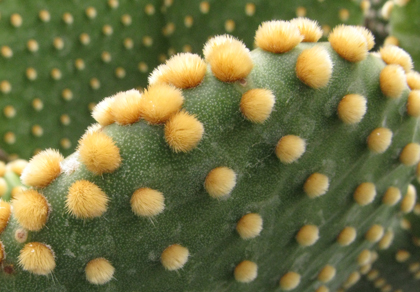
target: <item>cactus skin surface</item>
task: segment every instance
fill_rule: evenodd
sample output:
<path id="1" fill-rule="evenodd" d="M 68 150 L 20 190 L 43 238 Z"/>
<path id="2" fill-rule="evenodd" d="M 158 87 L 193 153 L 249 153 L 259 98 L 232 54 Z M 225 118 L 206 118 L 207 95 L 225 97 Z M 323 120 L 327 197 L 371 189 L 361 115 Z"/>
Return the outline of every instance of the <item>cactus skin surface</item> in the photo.
<path id="1" fill-rule="evenodd" d="M 81 140 L 79 150 L 61 162 L 62 173 L 45 188 L 36 188 L 48 201 L 50 211 L 45 225 L 40 231 L 27 231 L 27 238 L 16 235 L 21 228 L 18 217 L 25 214 L 20 212 L 12 216 L 1 236 L 5 254 L 0 275 L 2 291 L 32 291 L 34 286 L 43 291 L 277 291 L 285 290 L 306 291 L 348 288 L 358 280 L 359 260 L 359 256 L 365 249 L 374 250 L 386 231 L 394 226 L 407 192 L 408 185 L 415 176 L 418 144 L 408 155 L 405 150 L 407 144 L 418 142 L 417 119 L 406 114 L 408 88 L 403 78 L 402 89 L 397 99 L 394 90 L 388 91 L 390 80 L 382 76 L 385 64 L 377 55 L 369 54 L 360 62 L 349 62 L 336 53 L 329 43 L 301 43 L 288 52 L 277 55 L 258 48 L 249 54 L 253 67 L 245 77 L 232 82 L 223 82 L 214 76 L 217 48 L 208 55 L 207 73 L 197 87 L 181 90 L 184 100 L 181 113 L 189 113 L 204 127 L 204 134 L 196 141 L 189 135 L 179 144 L 169 142 L 167 129 L 177 113 L 164 125 L 143 120 L 127 125 L 112 124 L 89 130 Z M 105 212 L 93 218 L 80 218 L 69 210 L 69 191 L 79 181 L 87 181 L 87 185 L 95 184 L 108 198 Z M 275 97 L 274 108 L 263 123 L 251 123 L 240 113 L 241 98 L 249 89 L 269 89 Z M 104 157 L 115 162 L 113 169 L 106 167 L 104 173 L 98 173 L 81 150 L 92 136 L 109 137 L 119 149 Z M 363 118 L 354 124 L 346 124 L 338 117 L 337 109 L 344 96 L 355 93 L 366 98 L 366 111 L 355 111 Z M 133 193 L 143 188 L 151 188 L 157 199 L 163 193 L 164 203 L 154 200 L 156 215 L 150 217 L 136 216 L 130 203 Z M 217 167 L 227 167 L 235 173 L 234 187 L 225 181 L 219 192 L 223 198 L 215 198 L 206 191 L 205 182 L 209 173 Z M 294 159 L 281 161 L 276 150 L 279 140 L 286 135 L 294 135 L 304 140 L 304 152 L 288 151 Z M 391 207 L 382 203 L 383 195 L 391 185 L 403 194 L 402 200 Z M 367 140 L 371 133 L 380 127 L 392 131 L 392 139 L 371 139 Z M 331 73 L 310 70 L 305 74 L 295 71 L 298 62 L 302 67 L 331 69 Z M 336 270 L 321 277 L 327 284 L 316 279 L 327 264 Z M 353 236 L 345 236 L 341 233 L 347 226 L 356 232 Z M 43 258 L 42 263 L 30 256 L 31 248 Z M 411 280 L 406 291 L 415 291 L 417 283 Z M 103 163 L 102 151 L 91 152 Z M 89 192 L 99 196 L 101 192 L 89 187 Z M 99 274 L 91 271 L 93 266 L 101 270 Z M 249 267 L 250 273 L 241 271 L 243 266 Z M 256 277 L 253 262 L 259 267 Z M 94 203 L 90 208 L 99 211 Z M 370 149 L 381 149 L 379 154 Z"/>
<path id="2" fill-rule="evenodd" d="M 77 140 L 91 121 L 90 114 L 92 107 L 104 97 L 121 90 L 146 87 L 147 77 L 151 70 L 171 55 L 186 50 L 200 53 L 202 44 L 210 36 L 227 32 L 232 32 L 252 47 L 253 32 L 261 21 L 273 18 L 290 19 L 305 11 L 309 17 L 322 16 L 326 30 L 343 21 L 349 24 L 363 24 L 363 18 L 358 2 L 338 1 L 331 3 L 320 3 L 316 0 L 301 1 L 297 4 L 263 2 L 255 4 L 232 2 L 227 10 L 223 2 L 190 1 L 194 7 L 191 26 L 185 11 L 185 1 L 141 1 L 115 0 L 105 1 L 91 0 L 80 3 L 74 0 L 59 4 L 42 0 L 28 2 L 24 1 L 3 1 L 0 5 L 2 16 L 0 39 L 0 64 L 2 68 L 0 75 L 0 147 L 10 155 L 28 159 L 40 150 L 50 147 L 57 148 L 65 155 L 72 154 L 77 144 Z M 232 24 L 228 19 L 236 21 L 236 30 L 228 29 Z M 207 3 L 210 10 L 205 14 L 199 11 L 204 11 Z M 340 20 L 340 11 L 344 11 L 345 19 Z M 324 13 L 325 9 L 332 13 Z M 211 24 L 206 23 L 211 19 Z"/>

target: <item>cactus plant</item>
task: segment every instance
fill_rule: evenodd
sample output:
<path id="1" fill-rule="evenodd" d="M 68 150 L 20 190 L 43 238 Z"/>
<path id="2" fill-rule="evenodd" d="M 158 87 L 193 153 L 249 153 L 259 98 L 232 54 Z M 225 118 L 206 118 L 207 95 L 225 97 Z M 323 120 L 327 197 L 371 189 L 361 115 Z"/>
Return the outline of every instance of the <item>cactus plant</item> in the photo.
<path id="1" fill-rule="evenodd" d="M 319 11 L 326 30 L 338 23 L 340 14 L 343 21 L 350 24 L 363 24 L 362 10 L 358 2 L 338 1 L 331 3 L 321 3 L 317 0 L 293 1 L 272 4 L 268 1 L 247 4 L 231 0 L 227 10 L 219 9 L 226 4 L 216 1 L 192 1 L 192 15 L 185 15 L 183 1 L 142 1 L 114 0 L 104 1 L 92 0 L 81 3 L 72 0 L 65 3 L 38 1 L 33 1 L 29 4 L 24 1 L 1 1 L 2 20 L 0 34 L 1 63 L 0 82 L 0 107 L 2 111 L 0 127 L 0 147 L 10 155 L 27 159 L 40 150 L 50 147 L 58 148 L 66 155 L 72 153 L 83 130 L 91 123 L 90 110 L 101 99 L 118 91 L 147 86 L 147 75 L 169 55 L 184 50 L 200 51 L 201 45 L 209 36 L 230 31 L 251 46 L 254 31 L 259 22 L 273 18 L 291 19 L 296 14 L 306 13 L 314 18 Z M 242 23 L 233 30 L 234 21 Z M 324 9 L 329 11 L 327 20 L 323 13 Z M 211 25 L 206 22 L 212 18 Z"/>
<path id="2" fill-rule="evenodd" d="M 22 182 L 32 188 L 13 195 L 13 213 L 7 202 L 2 201 L 2 270 L 0 277 L 2 291 L 17 291 L 95 291 L 332 291 L 351 288 L 360 278 L 359 266 L 372 262 L 373 250 L 385 240 L 400 216 L 413 210 L 416 197 L 413 187 L 408 186 L 414 177 L 420 156 L 417 118 L 420 114 L 420 95 L 408 87 L 404 68 L 410 60 L 401 52 L 385 62 L 386 51 L 379 54 L 367 52 L 374 46 L 372 35 L 363 27 L 337 26 L 329 36 L 329 43 L 316 43 L 323 33 L 315 23 L 305 19 L 263 22 L 255 34 L 257 48 L 251 52 L 237 39 L 224 35 L 213 38 L 204 45 L 204 60 L 193 54 L 178 54 L 153 72 L 146 91 L 128 90 L 106 98 L 95 107 L 93 115 L 98 123 L 90 127 L 80 139 L 77 151 L 65 159 L 56 151 L 50 149 L 35 155 L 22 173 Z M 415 291 L 418 283 L 411 279 L 403 283 L 405 291 Z M 408 241 L 400 236 L 389 246 L 396 247 Z"/>

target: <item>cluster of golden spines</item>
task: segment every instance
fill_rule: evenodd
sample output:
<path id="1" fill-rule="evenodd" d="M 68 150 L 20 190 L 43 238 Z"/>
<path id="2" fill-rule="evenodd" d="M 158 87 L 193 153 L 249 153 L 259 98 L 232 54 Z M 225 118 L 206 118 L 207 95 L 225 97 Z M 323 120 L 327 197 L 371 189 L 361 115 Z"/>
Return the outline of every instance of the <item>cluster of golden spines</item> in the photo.
<path id="1" fill-rule="evenodd" d="M 165 124 L 165 138 L 170 147 L 176 152 L 187 152 L 193 150 L 201 140 L 204 132 L 204 128 L 201 122 L 194 116 L 181 109 L 184 99 L 181 91 L 172 85 L 164 83 L 157 83 L 148 87 L 143 93 L 133 90 L 118 93 L 111 97 L 105 99 L 95 107 L 92 114 L 96 121 L 102 126 L 106 126 L 115 122 L 121 125 L 127 125 L 132 124 L 142 119 L 146 120 L 149 124 Z M 96 144 L 96 138 L 92 138 L 92 142 L 87 145 L 83 139 L 80 141 L 79 150 L 83 160 L 82 148 L 91 149 L 96 153 L 96 147 L 92 144 Z M 88 135 L 99 135 L 97 131 Z M 98 149 L 102 148 L 98 145 Z M 105 134 L 100 135 L 105 136 Z"/>
<path id="2" fill-rule="evenodd" d="M 121 92 L 105 99 L 94 108 L 93 116 L 99 125 L 89 129 L 79 142 L 78 152 L 81 160 L 88 170 L 97 175 L 114 172 L 123 163 L 118 145 L 100 129 L 110 124 L 129 125 L 143 119 L 151 124 L 165 124 L 165 139 L 174 152 L 187 152 L 193 150 L 202 138 L 204 127 L 194 116 L 181 109 L 184 99 L 181 89 L 196 87 L 203 81 L 208 63 L 214 76 L 224 82 L 235 82 L 246 78 L 253 68 L 252 60 L 249 52 L 241 42 L 229 36 L 219 36 L 209 40 L 204 49 L 205 61 L 193 54 L 179 54 L 155 70 L 150 77 L 150 86 L 142 93 L 136 90 Z M 47 199 L 42 194 L 42 189 L 54 181 L 63 170 L 61 164 L 63 157 L 55 150 L 46 150 L 35 156 L 22 173 L 22 182 L 36 189 L 24 191 L 13 199 L 13 212 L 20 225 L 29 231 L 38 231 L 46 225 L 50 209 Z M 289 51 L 302 41 L 316 42 L 319 38 L 320 30 L 316 23 L 304 19 L 297 19 L 290 22 L 274 21 L 262 24 L 256 33 L 256 43 L 260 48 L 277 54 Z M 109 198 L 100 187 L 86 180 L 78 180 L 70 186 L 66 200 L 66 207 L 71 215 L 80 219 L 88 219 L 100 216 L 107 211 Z M 304 84 L 316 89 L 327 85 L 332 73 L 332 62 L 328 52 L 320 45 L 303 51 L 298 58 L 296 66 L 296 75 Z M 368 50 L 374 45 L 370 32 L 357 27 L 339 26 L 330 36 L 331 45 L 338 54 L 350 62 L 358 62 L 366 58 Z M 269 118 L 275 102 L 275 97 L 269 89 L 251 89 L 242 95 L 240 109 L 245 118 L 254 123 L 262 123 Z M 20 251 L 19 262 L 24 270 L 41 275 L 49 274 L 55 268 L 55 257 L 51 247 L 43 243 L 33 242 L 28 244 Z M 136 216 L 153 217 L 165 210 L 164 195 L 160 191 L 145 187 L 135 190 L 130 201 L 132 211 Z M 210 197 L 217 199 L 227 198 L 236 185 L 236 172 L 229 167 L 221 166 L 209 171 L 203 184 Z M 406 86 L 404 73 L 402 89 L 396 89 L 394 85 L 382 85 L 389 77 L 393 83 L 396 75 L 400 74 L 402 63 L 406 56 L 398 57 L 399 51 L 394 49 L 388 54 L 385 47 L 381 53 L 389 64 L 381 73 L 381 89 L 387 97 L 398 98 Z M 366 113 L 366 97 L 355 93 L 344 96 L 337 109 L 339 119 L 346 124 L 358 124 Z M 274 152 L 283 164 L 295 163 L 306 151 L 306 141 L 296 135 L 285 135 L 279 141 Z M 96 258 L 87 264 L 85 270 L 87 280 L 94 284 L 104 284 L 111 280 L 115 269 L 106 258 Z M 172 244 L 161 253 L 161 263 L 168 271 L 182 268 L 188 261 L 189 249 L 179 244 Z M 249 213 L 242 216 L 236 226 L 237 233 L 243 240 L 250 240 L 260 235 L 263 228 L 263 218 L 258 213 Z M 410 186 L 403 200 L 399 189 L 390 186 L 383 198 L 383 203 L 392 206 L 401 200 L 401 211 L 407 213 L 414 209 L 416 196 L 414 187 Z M 321 173 L 312 173 L 305 182 L 302 190 L 310 198 L 314 199 L 328 192 L 330 177 Z M 367 139 L 367 146 L 374 153 L 384 153 L 391 144 L 392 132 L 386 128 L 376 128 Z M 363 236 L 368 242 L 377 243 L 381 249 L 389 248 L 393 239 L 393 232 L 375 223 Z M 295 237 L 297 243 L 303 247 L 313 246 L 320 238 L 319 226 L 307 224 L 300 228 Z M 258 266 L 255 262 L 244 260 L 235 267 L 234 276 L 237 281 L 247 283 L 256 279 Z M 376 195 L 375 184 L 365 181 L 354 190 L 353 198 L 358 205 L 364 206 L 372 202 Z M 400 153 L 400 162 L 408 166 L 416 164 L 420 158 L 420 145 L 411 142 Z M 285 290 L 292 290 L 299 285 L 301 278 L 299 273 L 291 271 L 281 277 L 279 285 Z M 337 235 L 337 244 L 347 246 L 355 241 L 358 232 L 351 226 L 347 226 Z M 328 265 L 321 269 L 317 279 L 326 284 L 337 274 L 335 267 Z M 372 252 L 363 250 L 357 259 L 359 265 L 365 266 L 372 262 Z M 418 91 L 412 90 L 413 100 L 407 104 L 407 113 L 410 105 L 415 105 L 411 112 L 419 112 Z M 356 283 L 361 274 L 354 271 L 343 285 L 344 289 Z M 411 89 L 416 86 L 418 76 L 413 72 L 408 72 L 407 77 Z M 10 215 L 10 208 L 4 205 L 0 218 Z M 347 41 L 345 46 L 339 45 L 341 39 L 346 35 L 351 41 Z M 397 258 L 403 261 L 404 253 Z"/>

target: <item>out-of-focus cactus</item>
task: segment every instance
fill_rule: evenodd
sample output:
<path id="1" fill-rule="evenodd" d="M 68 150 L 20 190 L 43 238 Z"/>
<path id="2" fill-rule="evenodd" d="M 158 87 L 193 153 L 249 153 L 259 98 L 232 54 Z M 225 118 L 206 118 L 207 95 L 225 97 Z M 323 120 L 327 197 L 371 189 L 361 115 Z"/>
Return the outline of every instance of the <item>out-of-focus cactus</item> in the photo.
<path id="1" fill-rule="evenodd" d="M 317 25 L 305 18 L 288 21 L 263 22 L 255 34 L 257 49 L 251 52 L 239 41 L 229 36 L 219 36 L 208 41 L 204 48 L 204 60 L 193 54 L 178 54 L 153 72 L 146 91 L 129 90 L 105 99 L 94 108 L 93 115 L 98 123 L 87 130 L 80 140 L 77 151 L 65 159 L 55 150 L 47 150 L 34 157 L 22 173 L 22 181 L 31 188 L 15 195 L 12 201 L 13 211 L 10 216 L 7 202 L 1 210 L 6 227 L 1 235 L 3 261 L 0 282 L 4 291 L 29 291 L 35 287 L 43 291 L 310 291 L 324 292 L 350 288 L 361 278 L 360 267 L 370 264 L 375 258 L 374 251 L 390 238 L 389 233 L 399 234 L 396 224 L 402 215 L 413 210 L 416 200 L 414 188 L 409 186 L 420 158 L 420 149 L 417 125 L 420 114 L 420 95 L 408 86 L 404 68 L 412 61 L 402 52 L 389 59 L 386 51 L 372 54 L 368 52 L 374 45 L 371 33 L 362 27 L 338 26 L 330 34 L 328 43 L 316 43 L 323 33 Z M 408 243 L 403 235 L 388 242 L 390 250 Z M 416 291 L 419 283 L 412 278 L 404 283 L 406 291 Z"/>
<path id="2" fill-rule="evenodd" d="M 28 158 L 41 149 L 49 147 L 59 148 L 66 154 L 71 154 L 84 128 L 92 121 L 90 115 L 91 108 L 103 97 L 117 91 L 139 86 L 145 87 L 148 72 L 160 63 L 159 56 L 167 46 L 160 30 L 164 25 L 159 10 L 160 1 L 126 1 L 122 0 L 96 1 L 19 1 L 1 1 L 0 6 L 1 13 L 0 32 L 0 144 L 1 148 L 10 154 L 16 154 L 24 158 Z"/>
<path id="3" fill-rule="evenodd" d="M 388 1 L 387 4 L 393 8 L 390 11 L 390 35 L 387 40 L 387 42 L 400 46 L 410 54 L 415 62 L 415 69 L 420 71 L 420 50 L 418 44 L 420 41 L 420 33 L 418 28 L 420 27 L 420 20 L 418 16 L 420 12 L 420 0 L 397 0 L 395 1 Z"/>

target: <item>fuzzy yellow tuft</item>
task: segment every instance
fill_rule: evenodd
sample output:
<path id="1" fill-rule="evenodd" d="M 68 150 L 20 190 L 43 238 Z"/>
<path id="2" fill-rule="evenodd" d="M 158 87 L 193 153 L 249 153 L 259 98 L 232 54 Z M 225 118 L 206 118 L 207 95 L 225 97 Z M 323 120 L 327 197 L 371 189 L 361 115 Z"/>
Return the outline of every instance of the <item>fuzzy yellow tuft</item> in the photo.
<path id="1" fill-rule="evenodd" d="M 256 237 L 259 236 L 261 231 L 262 231 L 263 225 L 263 220 L 259 214 L 254 213 L 250 213 L 245 215 L 237 222 L 236 229 L 238 233 L 241 237 L 243 239 L 251 239 Z"/>
<path id="2" fill-rule="evenodd" d="M 416 203 L 416 205 L 415 205 L 413 210 L 414 214 L 419 216 L 420 214 L 420 203 Z"/>
<path id="3" fill-rule="evenodd" d="M 378 243 L 379 250 L 380 249 L 388 249 L 391 245 L 394 240 L 394 233 L 392 230 L 388 230 L 381 239 Z"/>
<path id="4" fill-rule="evenodd" d="M 395 64 L 399 65 L 404 69 L 405 73 L 409 73 L 412 70 L 413 66 L 413 62 L 410 55 L 407 52 L 400 48 L 396 46 L 392 45 L 387 45 L 381 48 L 380 49 L 380 54 L 383 61 L 387 64 Z"/>
<path id="5" fill-rule="evenodd" d="M 10 204 L 0 199 L 0 234 L 3 232 L 7 225 L 10 217 L 11 212 L 11 208 Z"/>
<path id="6" fill-rule="evenodd" d="M 18 258 L 18 262 L 21 267 L 25 270 L 37 275 L 48 275 L 53 271 L 56 266 L 54 253 L 50 247 L 42 243 L 36 242 L 32 242 L 25 245 L 21 250 Z"/>
<path id="7" fill-rule="evenodd" d="M 347 226 L 342 230 L 337 238 L 337 242 L 342 246 L 347 246 L 354 242 L 355 238 L 356 240 L 357 233 L 356 229 L 353 227 Z"/>
<path id="8" fill-rule="evenodd" d="M 382 292 L 391 292 L 392 290 L 392 286 L 389 284 L 385 284 L 387 283 L 385 278 L 381 278 L 374 281 L 374 287 L 379 289 L 380 287 L 381 291 Z M 401 292 L 397 290 L 396 290 L 396 292 Z"/>
<path id="9" fill-rule="evenodd" d="M 290 20 L 290 23 L 296 25 L 298 28 L 303 38 L 302 42 L 316 42 L 322 37 L 323 33 L 321 28 L 317 22 L 304 17 L 301 17 Z"/>
<path id="10" fill-rule="evenodd" d="M 329 179 L 326 175 L 318 173 L 313 173 L 306 180 L 303 188 L 308 197 L 313 198 L 318 197 L 325 194 L 328 190 L 329 186 Z"/>
<path id="11" fill-rule="evenodd" d="M 374 184 L 369 182 L 364 182 L 359 185 L 356 189 L 353 195 L 354 200 L 361 206 L 364 206 L 371 203 L 375 198 L 376 196 L 376 188 Z"/>
<path id="12" fill-rule="evenodd" d="M 49 206 L 46 198 L 35 190 L 25 190 L 13 199 L 12 203 L 14 215 L 20 225 L 27 229 L 31 231 L 38 231 L 42 229 L 46 223 L 48 218 L 49 210 Z"/>
<path id="13" fill-rule="evenodd" d="M 420 271 L 420 262 L 413 262 L 415 263 L 411 263 L 409 266 L 409 270 L 411 273 L 415 273 L 419 271 Z"/>
<path id="14" fill-rule="evenodd" d="M 282 277 L 280 280 L 280 284 L 279 282 L 281 289 L 282 289 L 287 291 L 295 289 L 300 283 L 301 279 L 301 275 L 295 272 L 289 272 L 282 276 Z"/>
<path id="15" fill-rule="evenodd" d="M 293 135 L 286 135 L 281 138 L 278 143 L 275 150 L 277 156 L 283 164 L 289 164 L 294 162 L 298 160 L 304 153 L 306 149 L 306 141 L 301 138 L 297 136 Z"/>
<path id="16" fill-rule="evenodd" d="M 95 132 L 99 132 L 103 129 L 101 125 L 99 123 L 95 123 L 90 125 L 89 125 L 87 129 L 85 131 L 80 140 L 84 139 L 86 136 L 91 134 Z"/>
<path id="17" fill-rule="evenodd" d="M 296 65 L 296 74 L 299 79 L 308 86 L 316 89 L 321 88 L 327 86 L 332 74 L 333 64 L 331 59 L 327 51 L 323 47 L 319 46 L 315 46 L 308 49 L 303 50 L 300 54 L 297 60 Z"/>
<path id="18" fill-rule="evenodd" d="M 272 111 L 275 101 L 275 97 L 272 91 L 267 89 L 251 89 L 243 94 L 241 100 L 240 105 L 240 109 L 243 115 L 249 120 L 254 123 L 262 123 L 268 119 Z"/>
<path id="19" fill-rule="evenodd" d="M 140 188 L 135 191 L 132 196 L 130 202 L 132 211 L 139 216 L 144 216 L 148 217 L 153 216 L 160 214 L 164 210 L 165 206 L 164 201 L 164 197 L 162 193 L 156 190 L 148 188 Z"/>
<path id="20" fill-rule="evenodd" d="M 141 115 L 141 108 L 140 103 L 142 99 L 142 95 L 139 91 L 135 89 L 131 89 L 131 90 L 120 92 L 113 96 L 114 101 L 111 102 L 111 114 L 113 118 L 118 124 L 123 125 L 127 125 L 132 124 L 136 122 L 140 119 Z"/>
<path id="21" fill-rule="evenodd" d="M 395 187 L 392 186 L 388 188 L 382 199 L 382 202 L 387 205 L 389 206 L 393 206 L 400 201 L 401 197 L 401 193 L 399 189 Z"/>
<path id="22" fill-rule="evenodd" d="M 299 244 L 304 247 L 311 246 L 317 242 L 319 238 L 319 230 L 317 226 L 313 225 L 304 225 L 299 231 L 296 236 L 296 239 Z"/>
<path id="23" fill-rule="evenodd" d="M 411 0 L 394 0 L 394 3 L 399 6 L 404 6 L 408 4 Z"/>
<path id="24" fill-rule="evenodd" d="M 216 198 L 220 198 L 228 196 L 235 186 L 236 184 L 236 173 L 231 169 L 227 167 L 217 167 L 210 171 L 205 180 L 204 187 L 211 197 Z"/>
<path id="25" fill-rule="evenodd" d="M 379 255 L 377 251 L 373 250 L 372 252 L 371 250 L 371 258 L 369 262 L 369 263 L 373 263 L 377 261 L 379 257 Z"/>
<path id="26" fill-rule="evenodd" d="M 359 254 L 357 258 L 357 263 L 361 266 L 365 265 L 371 262 L 371 251 L 370 251 L 366 249 L 359 253 Z"/>
<path id="27" fill-rule="evenodd" d="M 18 197 L 18 195 L 20 195 L 23 191 L 27 190 L 27 188 L 23 186 L 16 186 L 12 189 L 11 194 L 11 198 L 13 199 Z"/>
<path id="28" fill-rule="evenodd" d="M 406 77 L 407 83 L 410 89 L 413 90 L 420 90 L 420 73 L 419 73 L 415 71 L 412 71 L 408 73 L 407 72 Z"/>
<path id="29" fill-rule="evenodd" d="M 106 126 L 111 124 L 115 122 L 114 116 L 112 114 L 112 110 L 113 104 L 115 100 L 115 96 L 111 96 L 104 99 L 95 106 L 92 111 L 92 117 L 102 126 Z"/>
<path id="30" fill-rule="evenodd" d="M 205 62 L 197 54 L 187 53 L 179 53 L 168 60 L 165 65 L 161 65 L 156 68 L 151 74 L 149 78 L 149 84 L 151 85 L 162 82 L 171 84 L 176 87 L 184 89 L 195 87 L 199 85 L 204 78 L 206 71 L 207 67 Z"/>
<path id="31" fill-rule="evenodd" d="M 255 36 L 255 44 L 260 48 L 266 51 L 274 53 L 284 53 L 289 51 L 298 45 L 304 38 L 296 24 L 286 21 L 274 20 L 272 21 L 267 21 L 262 23 L 257 30 Z"/>
<path id="32" fill-rule="evenodd" d="M 234 276 L 236 281 L 243 283 L 249 283 L 255 280 L 257 276 L 258 268 L 257 264 L 251 261 L 245 260 L 240 263 L 235 267 L 234 272 Z"/>
<path id="33" fill-rule="evenodd" d="M 374 47 L 375 43 L 374 37 L 371 31 L 368 29 L 362 26 L 354 26 L 365 38 L 367 42 L 367 46 L 368 50 L 370 50 Z"/>
<path id="34" fill-rule="evenodd" d="M 381 240 L 381 239 L 384 235 L 384 229 L 381 225 L 375 224 L 366 232 L 365 236 L 366 240 L 372 243 L 375 243 Z"/>
<path id="35" fill-rule="evenodd" d="M 412 226 L 410 221 L 405 218 L 401 218 L 399 224 L 400 222 L 400 227 L 405 230 L 411 230 Z"/>
<path id="36" fill-rule="evenodd" d="M 54 179 L 58 177 L 61 172 L 61 168 L 60 163 L 64 159 L 62 155 L 56 150 L 48 149 L 39 153 L 32 158 L 29 163 L 22 172 L 21 179 L 24 184 L 29 186 L 41 188 L 45 187 L 51 183 Z"/>
<path id="37" fill-rule="evenodd" d="M 404 71 L 401 66 L 395 64 L 391 64 L 386 66 L 380 73 L 380 87 L 382 92 L 386 97 L 395 99 L 400 98 L 403 92 L 406 87 L 406 79 Z"/>
<path id="38" fill-rule="evenodd" d="M 235 82 L 248 76 L 254 66 L 249 51 L 242 42 L 228 35 L 215 36 L 207 42 L 204 47 L 203 52 L 206 61 L 211 65 L 211 69 L 215 77 L 224 82 Z"/>
<path id="39" fill-rule="evenodd" d="M 412 90 L 409 94 L 406 106 L 407 112 L 410 116 L 415 117 L 420 117 L 420 90 Z"/>
<path id="40" fill-rule="evenodd" d="M 109 261 L 104 258 L 97 258 L 88 262 L 85 268 L 85 272 L 86 278 L 90 283 L 97 285 L 102 285 L 109 282 L 113 277 L 113 275 L 115 271 L 115 269 Z"/>
<path id="41" fill-rule="evenodd" d="M 79 141 L 78 151 L 80 155 L 80 160 L 85 164 L 87 169 L 95 174 L 100 175 L 104 173 L 110 173 L 116 170 L 120 166 L 121 162 L 120 152 L 118 147 L 115 144 L 111 137 L 107 136 L 105 133 L 101 132 L 90 131 L 85 134 Z"/>
<path id="42" fill-rule="evenodd" d="M 140 102 L 141 112 L 141 116 L 148 122 L 153 124 L 157 124 L 166 122 L 169 118 L 180 110 L 184 101 L 184 98 L 181 91 L 174 87 L 167 84 L 158 83 L 160 84 L 151 85 L 144 93 L 142 97 Z"/>
<path id="43" fill-rule="evenodd" d="M 403 149 L 400 154 L 399 158 L 401 163 L 407 166 L 412 166 L 418 163 L 420 159 L 420 144 L 416 143 L 408 143 Z"/>
<path id="44" fill-rule="evenodd" d="M 359 268 L 359 270 L 362 275 L 366 275 L 372 268 L 372 264 L 371 263 L 367 263 L 369 264 L 364 265 Z"/>
<path id="45" fill-rule="evenodd" d="M 388 21 L 391 16 L 392 11 L 394 6 L 394 2 L 390 0 L 389 0 L 385 2 L 380 11 L 382 18 Z"/>
<path id="46" fill-rule="evenodd" d="M 406 250 L 398 250 L 395 256 L 397 262 L 402 263 L 407 261 L 411 256 L 411 254 Z"/>
<path id="47" fill-rule="evenodd" d="M 184 111 L 181 111 L 171 117 L 165 125 L 165 139 L 171 148 L 176 152 L 188 152 L 194 149 L 198 144 L 201 140 L 204 132 L 204 128 L 201 122 L 198 121 L 194 115 L 191 115 Z"/>
<path id="48" fill-rule="evenodd" d="M 12 171 L 19 176 L 21 175 L 28 164 L 28 161 L 27 161 L 23 159 L 17 159 L 7 164 L 7 169 Z"/>
<path id="49" fill-rule="evenodd" d="M 390 45 L 399 46 L 399 41 L 397 37 L 389 35 L 391 36 L 386 37 L 384 41 L 384 45 Z"/>
<path id="50" fill-rule="evenodd" d="M 377 279 L 379 276 L 379 271 L 375 269 L 373 270 L 372 270 L 367 274 L 367 278 L 369 281 L 373 281 Z"/>
<path id="51" fill-rule="evenodd" d="M 391 144 L 393 135 L 392 131 L 386 128 L 375 128 L 369 135 L 367 139 L 367 144 L 369 149 L 373 152 L 379 154 L 385 152 Z"/>
<path id="52" fill-rule="evenodd" d="M 149 85 L 153 85 L 159 83 L 164 83 L 166 82 L 166 78 L 165 76 L 168 69 L 168 67 L 166 64 L 162 64 L 158 66 L 151 72 L 151 73 L 148 78 L 148 81 Z M 141 71 L 147 72 L 147 68 Z"/>
<path id="53" fill-rule="evenodd" d="M 403 213 L 410 213 L 413 209 L 416 203 L 416 188 L 411 184 L 410 184 L 407 189 L 407 192 L 403 199 L 402 199 L 400 208 Z"/>
<path id="54" fill-rule="evenodd" d="M 177 270 L 183 267 L 186 263 L 188 261 L 189 253 L 188 249 L 178 244 L 173 244 L 165 249 L 162 253 L 161 256 L 161 262 L 165 269 L 172 271 Z"/>
<path id="55" fill-rule="evenodd" d="M 324 285 L 320 286 L 314 291 L 316 292 L 330 292 L 329 288 Z"/>
<path id="56" fill-rule="evenodd" d="M 357 94 L 348 94 L 342 98 L 339 104 L 337 109 L 340 120 L 347 124 L 355 124 L 360 122 L 364 116 L 366 112 L 367 108 L 367 102 L 366 98 L 361 95 Z"/>
<path id="57" fill-rule="evenodd" d="M 344 289 L 348 289 L 353 286 L 360 280 L 361 276 L 359 272 L 355 271 L 351 273 L 343 284 L 344 285 L 342 285 Z"/>
<path id="58" fill-rule="evenodd" d="M 352 26 L 340 25 L 333 29 L 328 38 L 329 41 L 332 47 L 341 57 L 350 62 L 359 62 L 363 60 L 367 57 L 368 51 L 368 43 L 366 38 L 362 32 L 358 29 Z"/>
<path id="59" fill-rule="evenodd" d="M 336 268 L 330 265 L 325 265 L 319 273 L 317 277 L 318 280 L 324 283 L 330 282 L 335 276 L 336 274 Z"/>
<path id="60" fill-rule="evenodd" d="M 98 217 L 107 211 L 108 197 L 98 186 L 91 182 L 86 180 L 78 180 L 71 185 L 68 192 L 66 202 L 66 207 L 69 212 L 76 217 L 80 219 L 88 219 Z"/>

